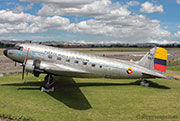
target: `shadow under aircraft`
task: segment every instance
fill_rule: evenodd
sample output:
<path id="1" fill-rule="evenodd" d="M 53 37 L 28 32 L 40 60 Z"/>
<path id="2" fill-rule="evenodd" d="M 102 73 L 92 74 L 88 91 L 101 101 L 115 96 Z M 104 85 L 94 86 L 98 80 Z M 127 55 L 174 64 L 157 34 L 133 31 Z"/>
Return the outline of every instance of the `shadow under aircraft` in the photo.
<path id="1" fill-rule="evenodd" d="M 78 110 L 86 110 L 92 108 L 86 97 L 84 95 L 80 89 L 80 87 L 84 87 L 99 86 L 122 86 L 135 85 L 139 86 L 140 81 L 133 82 L 129 83 L 100 83 L 94 82 L 96 83 L 82 82 L 76 83 L 74 79 L 73 78 L 61 77 L 57 77 L 56 75 L 55 80 L 56 80 L 55 91 L 53 92 L 45 92 L 57 100 L 63 103 L 70 108 Z M 23 83 L 5 84 L 0 85 L 3 86 L 23 86 L 17 89 L 19 90 L 39 90 L 39 86 L 42 84 L 39 82 L 25 82 L 27 83 Z M 160 85 L 151 81 L 149 81 L 150 85 L 149 88 L 166 89 L 170 89 L 170 88 L 166 86 Z M 38 87 L 33 87 L 36 86 Z M 26 86 L 28 87 L 25 87 Z"/>

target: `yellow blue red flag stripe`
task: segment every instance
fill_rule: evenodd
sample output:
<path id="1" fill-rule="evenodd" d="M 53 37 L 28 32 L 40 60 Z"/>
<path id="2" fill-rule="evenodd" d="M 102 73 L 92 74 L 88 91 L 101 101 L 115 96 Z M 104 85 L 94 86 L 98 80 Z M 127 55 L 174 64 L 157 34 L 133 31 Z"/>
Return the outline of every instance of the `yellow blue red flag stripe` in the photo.
<path id="1" fill-rule="evenodd" d="M 167 61 L 166 60 L 162 60 L 162 59 L 155 58 L 154 60 L 154 64 L 155 64 L 165 65 L 166 67 Z"/>
<path id="2" fill-rule="evenodd" d="M 166 72 L 167 58 L 167 50 L 163 48 L 159 48 L 157 49 L 156 49 L 154 61 L 154 69 L 162 72 Z"/>

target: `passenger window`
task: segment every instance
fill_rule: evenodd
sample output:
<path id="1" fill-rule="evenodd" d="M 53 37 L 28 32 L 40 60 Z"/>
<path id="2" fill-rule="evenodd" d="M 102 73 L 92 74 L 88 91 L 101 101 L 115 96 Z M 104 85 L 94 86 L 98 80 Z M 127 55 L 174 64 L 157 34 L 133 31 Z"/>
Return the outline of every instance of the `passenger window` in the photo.
<path id="1" fill-rule="evenodd" d="M 90 65 L 93 67 L 95 67 L 95 64 Z"/>
<path id="2" fill-rule="evenodd" d="M 79 63 L 79 61 L 77 60 L 73 61 L 76 63 Z"/>
<path id="3" fill-rule="evenodd" d="M 70 62 L 70 59 L 66 59 L 66 62 Z"/>
<path id="4" fill-rule="evenodd" d="M 57 60 L 61 60 L 61 57 L 57 57 Z"/>
<path id="5" fill-rule="evenodd" d="M 83 62 L 83 65 L 87 65 L 87 62 Z"/>
<path id="6" fill-rule="evenodd" d="M 52 59 L 52 55 L 48 55 L 48 58 L 51 59 Z"/>

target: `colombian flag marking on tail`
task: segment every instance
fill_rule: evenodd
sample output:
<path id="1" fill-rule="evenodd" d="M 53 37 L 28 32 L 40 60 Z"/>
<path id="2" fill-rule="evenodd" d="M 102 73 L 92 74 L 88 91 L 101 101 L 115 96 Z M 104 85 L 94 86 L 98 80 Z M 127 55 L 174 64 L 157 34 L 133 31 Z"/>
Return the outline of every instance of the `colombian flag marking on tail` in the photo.
<path id="1" fill-rule="evenodd" d="M 162 72 L 166 72 L 167 58 L 167 50 L 163 48 L 160 48 L 156 49 L 156 50 L 154 58 L 154 69 Z"/>

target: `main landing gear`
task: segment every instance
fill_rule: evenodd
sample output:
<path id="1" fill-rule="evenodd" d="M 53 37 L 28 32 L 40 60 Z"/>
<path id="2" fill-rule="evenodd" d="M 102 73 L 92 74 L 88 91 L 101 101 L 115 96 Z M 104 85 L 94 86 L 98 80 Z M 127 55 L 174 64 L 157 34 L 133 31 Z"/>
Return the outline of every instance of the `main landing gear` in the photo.
<path id="1" fill-rule="evenodd" d="M 55 83 L 52 76 L 53 75 L 47 74 L 45 77 L 42 87 L 41 86 L 41 91 L 46 92 L 53 92 L 54 90 L 54 85 Z"/>
<path id="2" fill-rule="evenodd" d="M 146 80 L 142 80 L 140 83 L 141 86 L 149 87 L 149 82 Z"/>

